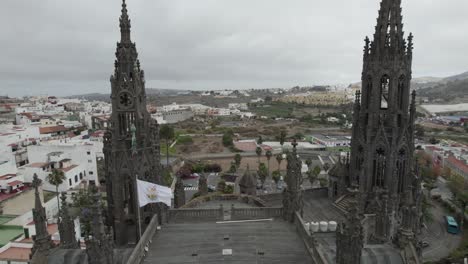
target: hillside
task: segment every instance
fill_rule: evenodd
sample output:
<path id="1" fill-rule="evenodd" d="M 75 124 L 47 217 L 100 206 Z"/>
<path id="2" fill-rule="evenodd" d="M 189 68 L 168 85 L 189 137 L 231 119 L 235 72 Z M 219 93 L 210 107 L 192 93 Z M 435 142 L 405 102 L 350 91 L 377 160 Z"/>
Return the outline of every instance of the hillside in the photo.
<path id="1" fill-rule="evenodd" d="M 428 97 L 430 101 L 440 99 L 446 102 L 468 102 L 468 78 L 463 79 L 459 79 L 453 78 L 455 79 L 444 79 L 445 81 L 441 81 L 436 83 L 432 83 L 429 87 L 423 88 L 418 90 L 418 96 L 424 97 Z"/>

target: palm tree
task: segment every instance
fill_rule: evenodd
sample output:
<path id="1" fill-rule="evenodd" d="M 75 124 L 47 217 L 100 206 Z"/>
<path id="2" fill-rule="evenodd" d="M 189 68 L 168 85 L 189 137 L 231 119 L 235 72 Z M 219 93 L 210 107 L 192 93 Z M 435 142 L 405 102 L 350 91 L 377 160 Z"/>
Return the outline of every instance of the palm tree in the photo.
<path id="1" fill-rule="evenodd" d="M 283 157 L 281 153 L 280 153 L 276 155 L 276 159 L 278 163 L 278 171 L 280 171 L 280 165 L 283 159 Z"/>
<path id="2" fill-rule="evenodd" d="M 240 154 L 238 153 L 237 153 L 234 158 L 234 161 L 237 168 L 239 168 L 241 163 L 242 158 Z"/>
<path id="3" fill-rule="evenodd" d="M 160 129 L 160 137 L 164 139 L 165 139 L 166 145 L 166 166 L 169 167 L 169 144 L 173 139 L 175 136 L 174 128 L 172 126 L 166 125 L 162 125 Z"/>
<path id="4" fill-rule="evenodd" d="M 51 173 L 46 177 L 46 179 L 48 182 L 56 187 L 56 196 L 58 204 L 58 208 L 60 209 L 59 195 L 58 186 L 62 184 L 66 178 L 64 173 L 62 170 L 54 169 L 53 169 Z"/>
<path id="5" fill-rule="evenodd" d="M 282 149 L 284 144 L 285 143 L 286 137 L 287 136 L 286 131 L 282 130 L 280 133 L 279 140 L 281 147 Z"/>
<path id="6" fill-rule="evenodd" d="M 270 176 L 270 165 L 269 167 L 270 160 L 272 156 L 272 152 L 271 150 L 267 150 L 265 154 L 265 155 L 267 159 L 267 164 L 268 176 Z"/>
<path id="7" fill-rule="evenodd" d="M 263 151 L 261 147 L 257 147 L 255 151 L 258 157 L 258 162 L 260 165 L 260 157 Z"/>

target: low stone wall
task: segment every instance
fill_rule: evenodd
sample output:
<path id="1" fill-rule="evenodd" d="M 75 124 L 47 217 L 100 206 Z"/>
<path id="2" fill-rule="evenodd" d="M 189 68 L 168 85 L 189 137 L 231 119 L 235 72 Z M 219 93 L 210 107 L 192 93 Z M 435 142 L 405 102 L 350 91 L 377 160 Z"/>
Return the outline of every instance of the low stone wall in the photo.
<path id="1" fill-rule="evenodd" d="M 281 207 L 271 207 L 249 208 L 239 208 L 231 207 L 231 220 L 236 220 L 259 219 L 263 219 L 270 218 L 281 217 L 283 212 L 283 208 Z"/>
<path id="2" fill-rule="evenodd" d="M 260 207 L 265 207 L 266 205 L 264 201 L 258 197 L 246 195 L 224 194 L 207 194 L 209 195 L 202 196 L 194 199 L 180 208 L 195 208 L 197 207 L 201 204 L 210 201 L 230 201 L 234 200 L 254 205 Z"/>
<path id="3" fill-rule="evenodd" d="M 305 223 L 298 212 L 295 213 L 295 218 L 294 223 L 296 227 L 296 229 L 298 233 L 303 240 L 304 244 L 306 247 L 310 255 L 314 261 L 314 263 L 321 264 L 327 264 L 329 263 L 326 258 L 323 252 L 325 251 L 321 248 L 321 245 L 317 243 L 311 234 L 309 230 L 305 227 Z"/>
<path id="4" fill-rule="evenodd" d="M 147 250 L 157 229 L 158 223 L 157 215 L 154 215 L 151 220 L 148 226 L 142 236 L 140 240 L 135 247 L 132 253 L 126 263 L 127 264 L 140 264 L 145 256 L 146 256 Z"/>
<path id="5" fill-rule="evenodd" d="M 219 220 L 223 220 L 223 208 L 222 206 L 218 209 L 194 209 L 190 208 L 168 209 L 168 215 L 167 222 L 193 221 L 202 221 Z"/>

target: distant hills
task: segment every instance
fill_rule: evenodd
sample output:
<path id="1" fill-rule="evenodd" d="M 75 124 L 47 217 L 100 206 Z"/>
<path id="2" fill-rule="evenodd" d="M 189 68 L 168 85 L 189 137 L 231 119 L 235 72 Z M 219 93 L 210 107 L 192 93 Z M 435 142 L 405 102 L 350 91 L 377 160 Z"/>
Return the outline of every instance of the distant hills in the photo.
<path id="1" fill-rule="evenodd" d="M 435 78 L 430 81 L 426 82 L 418 82 L 417 78 L 412 84 L 412 88 L 418 90 L 418 96 L 423 97 L 427 97 L 431 101 L 459 102 L 464 102 L 468 101 L 468 72 L 444 78 Z"/>
<path id="2" fill-rule="evenodd" d="M 150 88 L 146 88 L 146 94 L 149 96 L 173 96 L 190 93 L 190 91 L 186 90 L 176 90 L 168 89 Z M 104 101 L 109 102 L 110 100 L 110 93 L 106 94 L 100 93 L 88 93 L 90 94 L 73 95 L 65 97 L 68 98 L 81 98 L 86 99 L 92 101 L 94 100 L 99 101 Z"/>
<path id="3" fill-rule="evenodd" d="M 418 97 L 426 97 L 432 102 L 444 102 L 453 103 L 468 102 L 468 72 L 463 73 L 443 78 L 437 77 L 421 77 L 413 78 L 411 84 L 411 89 L 414 89 L 418 91 L 417 93 Z M 349 86 L 351 88 L 361 88 L 361 84 L 360 82 L 354 83 Z"/>

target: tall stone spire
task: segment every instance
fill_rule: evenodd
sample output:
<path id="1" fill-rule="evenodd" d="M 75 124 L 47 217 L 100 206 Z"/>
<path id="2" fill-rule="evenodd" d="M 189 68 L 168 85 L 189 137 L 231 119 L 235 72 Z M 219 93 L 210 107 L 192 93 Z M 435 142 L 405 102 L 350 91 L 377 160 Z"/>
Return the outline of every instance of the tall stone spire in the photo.
<path id="1" fill-rule="evenodd" d="M 128 15 L 127 6 L 125 0 L 123 0 L 122 5 L 122 13 L 120 19 L 121 42 L 122 43 L 131 43 L 131 38 L 130 34 L 131 30 L 131 22 Z"/>
<path id="2" fill-rule="evenodd" d="M 137 223 L 138 216 L 136 191 L 136 178 L 153 183 L 159 183 L 161 174 L 160 163 L 159 127 L 156 121 L 152 118 L 147 110 L 144 72 L 141 68 L 135 44 L 130 39 L 130 22 L 126 2 L 123 0 L 120 20 L 121 39 L 117 44 L 115 66 L 114 72 L 110 78 L 111 86 L 111 97 L 112 105 L 111 124 L 104 136 L 104 148 L 108 213 L 108 222 L 112 227 L 115 233 L 116 246 L 125 246 L 130 242 L 136 242 L 129 240 L 128 229 L 134 230 L 138 241 L 140 233 L 136 224 L 127 223 Z M 156 212 L 157 206 L 148 205 L 140 211 L 140 219 L 150 219 Z"/>
<path id="3" fill-rule="evenodd" d="M 74 221 L 69 214 L 68 210 L 68 206 L 66 200 L 66 193 L 62 191 L 61 198 L 61 206 L 59 212 L 59 220 L 58 225 L 60 237 L 60 247 L 64 249 L 75 249 L 79 248 L 79 244 L 76 238 Z"/>
<path id="4" fill-rule="evenodd" d="M 356 100 L 354 111 L 353 133 L 351 145 L 351 155 L 349 175 L 351 182 L 357 182 L 363 199 L 362 208 L 366 213 L 373 213 L 368 211 L 369 202 L 376 193 L 384 190 L 388 193 L 390 213 L 397 208 L 396 204 L 400 196 L 410 183 L 413 160 L 414 144 L 414 139 L 411 132 L 414 125 L 414 118 L 411 118 L 410 99 L 410 86 L 412 75 L 412 34 L 406 42 L 404 36 L 402 19 L 401 0 L 382 0 L 372 42 L 366 36 L 364 49 L 362 79 L 362 91 L 360 100 Z"/>
<path id="5" fill-rule="evenodd" d="M 371 47 L 372 53 L 380 56 L 389 55 L 405 55 L 406 47 L 406 43 L 404 36 L 402 17 L 401 0 L 382 0 L 380 7 L 379 16 L 377 20 L 377 24 L 375 29 L 374 40 Z"/>
<path id="6" fill-rule="evenodd" d="M 31 251 L 31 264 L 47 264 L 50 252 L 53 247 L 53 242 L 52 244 L 51 237 L 47 230 L 47 220 L 45 208 L 42 205 L 40 197 L 39 188 L 41 181 L 36 174 L 34 174 L 32 184 L 32 186 L 35 190 L 35 207 L 32 209 L 33 213 L 33 218 L 36 231 L 36 235 L 33 236 L 33 247 Z"/>
<path id="7" fill-rule="evenodd" d="M 302 162 L 298 156 L 296 149 L 298 143 L 294 140 L 293 144 L 292 142 L 293 148 L 292 152 L 288 154 L 287 161 L 287 172 L 285 180 L 287 186 L 283 192 L 283 216 L 285 220 L 292 222 L 294 221 L 294 216 L 295 212 L 299 212 L 302 216 L 303 207 L 302 190 L 301 185 L 303 180 L 301 171 L 302 167 Z"/>

